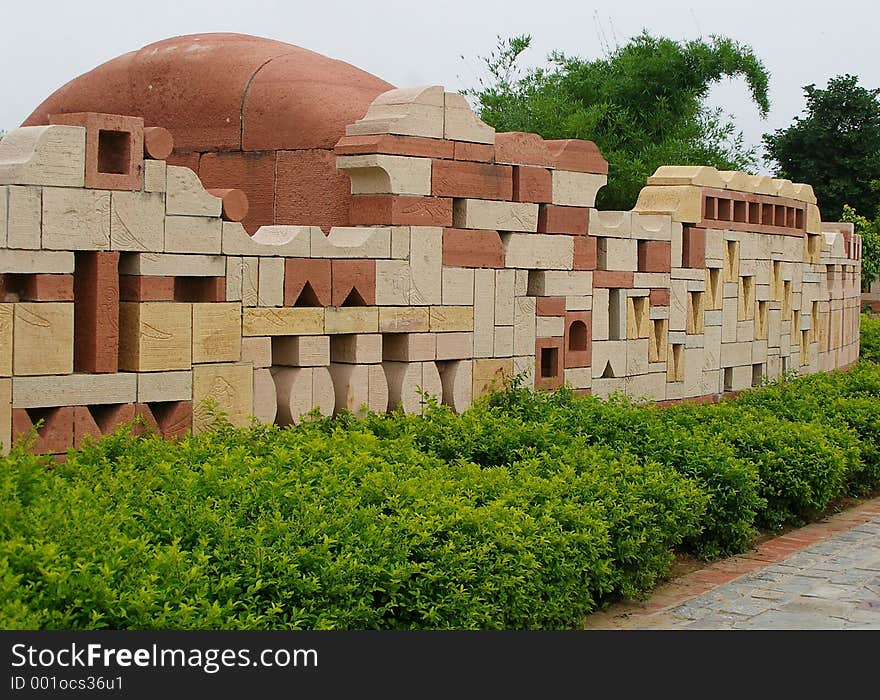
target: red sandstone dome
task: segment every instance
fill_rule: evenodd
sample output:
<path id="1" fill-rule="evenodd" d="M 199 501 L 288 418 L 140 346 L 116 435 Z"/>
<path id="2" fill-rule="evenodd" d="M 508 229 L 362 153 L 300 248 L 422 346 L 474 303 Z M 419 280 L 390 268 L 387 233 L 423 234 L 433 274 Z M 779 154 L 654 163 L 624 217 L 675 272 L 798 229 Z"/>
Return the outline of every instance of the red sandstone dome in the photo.
<path id="1" fill-rule="evenodd" d="M 239 34 L 218 33 L 183 36 L 160 41 L 111 60 L 63 85 L 35 110 L 23 125 L 47 124 L 51 114 L 92 111 L 144 117 L 145 125 L 169 128 L 175 140 L 175 151 L 169 161 L 193 167 L 210 188 L 240 188 L 248 194 L 251 212 L 244 223 L 252 233 L 258 225 L 276 223 L 330 226 L 347 224 L 348 178 L 336 170 L 331 149 L 344 134 L 345 126 L 362 117 L 375 96 L 395 87 L 349 64 L 283 42 Z"/>

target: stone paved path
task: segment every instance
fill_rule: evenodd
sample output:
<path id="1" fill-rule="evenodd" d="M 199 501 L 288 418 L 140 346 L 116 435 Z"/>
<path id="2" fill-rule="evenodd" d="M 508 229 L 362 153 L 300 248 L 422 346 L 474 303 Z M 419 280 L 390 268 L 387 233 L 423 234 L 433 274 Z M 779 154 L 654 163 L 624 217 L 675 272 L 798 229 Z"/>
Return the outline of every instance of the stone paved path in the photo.
<path id="1" fill-rule="evenodd" d="M 622 604 L 588 617 L 585 624 L 586 629 L 867 629 L 880 630 L 880 497 L 857 507 L 765 543 L 752 552 L 718 562 L 661 586 L 646 602 Z"/>

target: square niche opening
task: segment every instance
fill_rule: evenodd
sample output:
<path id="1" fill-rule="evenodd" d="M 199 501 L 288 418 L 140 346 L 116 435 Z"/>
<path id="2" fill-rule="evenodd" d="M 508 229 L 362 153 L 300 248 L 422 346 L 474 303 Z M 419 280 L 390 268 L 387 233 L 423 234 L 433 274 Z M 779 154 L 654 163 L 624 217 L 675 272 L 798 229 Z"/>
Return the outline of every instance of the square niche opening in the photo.
<path id="1" fill-rule="evenodd" d="M 540 349 L 540 374 L 541 378 L 554 378 L 558 376 L 559 372 L 559 355 L 557 347 L 545 347 Z"/>
<path id="2" fill-rule="evenodd" d="M 98 139 L 98 150 L 97 167 L 99 173 L 110 174 L 128 174 L 131 167 L 131 132 L 125 131 L 99 130 Z"/>

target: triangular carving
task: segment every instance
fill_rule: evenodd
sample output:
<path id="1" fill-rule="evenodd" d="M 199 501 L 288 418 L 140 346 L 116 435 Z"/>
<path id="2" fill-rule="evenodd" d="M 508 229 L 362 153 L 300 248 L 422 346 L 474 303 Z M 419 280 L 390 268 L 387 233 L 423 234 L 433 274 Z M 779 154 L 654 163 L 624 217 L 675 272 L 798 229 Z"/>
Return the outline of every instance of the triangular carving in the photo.
<path id="1" fill-rule="evenodd" d="M 323 306 L 318 298 L 316 293 L 308 281 L 306 281 L 296 300 L 293 305 L 296 307 L 318 307 Z"/>
<path id="2" fill-rule="evenodd" d="M 351 290 L 342 303 L 341 306 L 345 307 L 348 306 L 367 306 L 365 301 L 355 286 Z"/>
<path id="3" fill-rule="evenodd" d="M 611 378 L 616 378 L 610 361 L 608 361 L 601 377 L 606 379 Z"/>

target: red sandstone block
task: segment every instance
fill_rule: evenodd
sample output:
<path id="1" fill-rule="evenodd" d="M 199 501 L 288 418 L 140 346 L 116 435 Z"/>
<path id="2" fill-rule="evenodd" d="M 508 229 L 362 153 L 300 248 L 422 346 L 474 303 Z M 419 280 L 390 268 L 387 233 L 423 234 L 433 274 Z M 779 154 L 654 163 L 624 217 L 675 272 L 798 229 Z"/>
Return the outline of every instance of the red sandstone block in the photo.
<path id="1" fill-rule="evenodd" d="M 167 165 L 171 165 L 187 167 L 195 172 L 199 173 L 200 156 L 203 155 L 197 152 L 175 153 L 173 152 L 166 160 Z"/>
<path id="2" fill-rule="evenodd" d="M 498 231 L 488 230 L 446 228 L 443 233 L 442 246 L 442 257 L 443 265 L 454 267 L 498 268 L 504 267 L 504 252 L 502 242 Z"/>
<path id="3" fill-rule="evenodd" d="M 538 233 L 557 233 L 579 235 L 586 235 L 589 230 L 589 208 L 562 206 L 547 204 L 541 204 L 539 209 L 538 226 Z"/>
<path id="4" fill-rule="evenodd" d="M 42 419 L 43 425 L 37 429 L 37 440 L 32 451 L 37 454 L 56 453 L 64 452 L 73 445 L 73 419 L 74 409 L 70 407 L 57 407 L 42 409 L 30 409 L 12 408 L 12 439 L 15 441 L 27 436 L 35 425 Z"/>
<path id="5" fill-rule="evenodd" d="M 595 270 L 593 273 L 593 288 L 633 288 L 634 272 L 616 271 Z"/>
<path id="6" fill-rule="evenodd" d="M 143 131 L 143 149 L 145 157 L 160 160 L 166 160 L 173 150 L 174 142 L 171 132 L 164 127 L 145 127 Z"/>
<path id="7" fill-rule="evenodd" d="M 284 306 L 331 306 L 331 294 L 332 286 L 331 261 L 326 259 L 299 259 L 287 258 L 285 262 L 284 293 Z"/>
<path id="8" fill-rule="evenodd" d="M 160 277 L 129 275 L 121 275 L 120 280 L 120 301 L 146 302 L 151 301 L 173 301 L 175 290 L 175 277 Z"/>
<path id="9" fill-rule="evenodd" d="M 597 240 L 593 237 L 584 235 L 582 236 L 575 236 L 573 241 L 574 245 L 573 269 L 578 271 L 595 270 L 597 263 Z"/>
<path id="10" fill-rule="evenodd" d="M 433 196 L 459 197 L 511 201 L 513 195 L 513 175 L 512 168 L 508 166 L 463 161 L 433 160 L 432 165 L 431 183 Z"/>
<path id="11" fill-rule="evenodd" d="M 275 152 L 232 152 L 230 153 L 205 153 L 197 163 L 197 172 L 205 187 L 211 189 L 240 188 L 247 197 L 248 207 L 246 215 L 241 219 L 241 223 L 251 235 L 261 226 L 275 223 Z"/>
<path id="12" fill-rule="evenodd" d="M 384 195 L 360 195 L 351 197 L 350 225 L 396 225 L 441 226 L 447 227 L 452 225 L 452 198 Z"/>
<path id="13" fill-rule="evenodd" d="M 76 254 L 74 280 L 74 290 L 76 302 L 74 308 L 74 366 L 76 372 L 99 373 L 114 373 L 118 371 L 119 319 L 119 277 L 118 270 L 119 252 L 83 252 Z"/>
<path id="14" fill-rule="evenodd" d="M 638 271 L 643 272 L 652 272 L 665 273 L 671 271 L 671 243 L 667 241 L 644 240 L 638 242 L 637 251 Z"/>
<path id="15" fill-rule="evenodd" d="M 682 246 L 682 267 L 689 268 L 705 268 L 705 229 L 694 227 L 686 227 L 683 229 Z"/>
<path id="16" fill-rule="evenodd" d="M 564 346 L 565 350 L 564 367 L 569 368 L 587 367 L 591 365 L 591 354 L 592 344 L 591 335 L 592 323 L 590 311 L 570 311 L 565 313 L 565 324 Z"/>
<path id="17" fill-rule="evenodd" d="M 536 316 L 551 316 L 560 317 L 566 315 L 566 301 L 565 297 L 536 297 Z"/>
<path id="18" fill-rule="evenodd" d="M 520 165 L 531 165 L 548 167 L 553 166 L 554 158 L 542 137 L 537 134 L 525 132 L 501 132 L 496 134 L 495 153 L 496 162 Z"/>
<path id="19" fill-rule="evenodd" d="M 452 159 L 458 143 L 446 140 L 385 134 L 375 135 L 344 136 L 337 142 L 333 151 L 338 155 L 384 154 Z"/>
<path id="20" fill-rule="evenodd" d="M 548 203 L 552 201 L 552 177 L 550 169 L 532 166 L 513 166 L 513 201 L 519 202 Z"/>
<path id="21" fill-rule="evenodd" d="M 247 197 L 243 191 L 239 189 L 215 189 L 206 190 L 212 195 L 221 199 L 222 203 L 221 215 L 225 221 L 240 222 L 246 217 L 249 206 Z"/>
<path id="22" fill-rule="evenodd" d="M 336 154 L 330 149 L 308 149 L 292 151 L 278 151 L 276 155 L 276 166 L 275 185 L 278 195 L 275 201 L 274 224 L 321 226 L 325 231 L 334 226 L 346 226 L 359 223 L 349 220 L 352 205 L 351 184 L 348 175 L 336 168 Z M 394 223 L 377 221 L 376 223 Z"/>
<path id="23" fill-rule="evenodd" d="M 179 302 L 205 303 L 210 302 L 222 302 L 226 300 L 226 284 L 225 277 L 174 277 L 174 301 Z"/>
<path id="24" fill-rule="evenodd" d="M 331 305 L 336 307 L 343 306 L 370 306 L 375 305 L 376 271 L 376 260 L 361 260 L 333 259 L 331 263 Z"/>
<path id="25" fill-rule="evenodd" d="M 103 435 L 109 435 L 122 425 L 131 424 L 130 429 L 132 435 L 142 435 L 151 431 L 160 432 L 159 426 L 147 404 L 111 404 L 111 405 L 95 406 L 90 409 L 95 422 Z M 139 418 L 136 423 L 132 422 Z"/>
<path id="26" fill-rule="evenodd" d="M 7 294 L 17 295 L 19 301 L 72 301 L 74 297 L 73 280 L 73 274 L 40 274 L 12 274 L 0 275 L 0 301 Z"/>
<path id="27" fill-rule="evenodd" d="M 95 440 L 99 439 L 102 435 L 101 429 L 97 424 L 89 408 L 85 406 L 73 407 L 73 446 L 77 449 L 82 448 L 88 439 Z"/>
<path id="28" fill-rule="evenodd" d="M 602 156 L 597 146 L 593 142 L 573 139 L 566 140 L 549 140 L 544 142 L 554 158 L 552 164 L 556 169 L 570 171 L 603 174 L 608 174 L 608 163 Z"/>
<path id="29" fill-rule="evenodd" d="M 86 149 L 85 188 L 119 190 L 140 190 L 142 185 L 144 141 L 143 132 L 143 118 L 137 117 L 87 112 L 50 115 L 50 123 L 86 127 Z"/>
<path id="30" fill-rule="evenodd" d="M 490 163 L 495 162 L 495 146 L 490 144 L 485 144 L 455 141 L 454 144 L 454 160 L 486 162 Z"/>
<path id="31" fill-rule="evenodd" d="M 536 340 L 536 349 L 535 388 L 551 390 L 561 387 L 564 382 L 563 358 L 564 352 L 563 338 L 553 337 L 555 338 L 540 338 Z"/>
<path id="32" fill-rule="evenodd" d="M 163 437 L 169 439 L 182 436 L 192 429 L 192 401 L 177 401 L 175 402 L 160 402 L 149 404 L 150 409 L 154 416 Z"/>
<path id="33" fill-rule="evenodd" d="M 670 290 L 667 288 L 655 288 L 650 290 L 649 303 L 652 306 L 670 306 Z"/>

